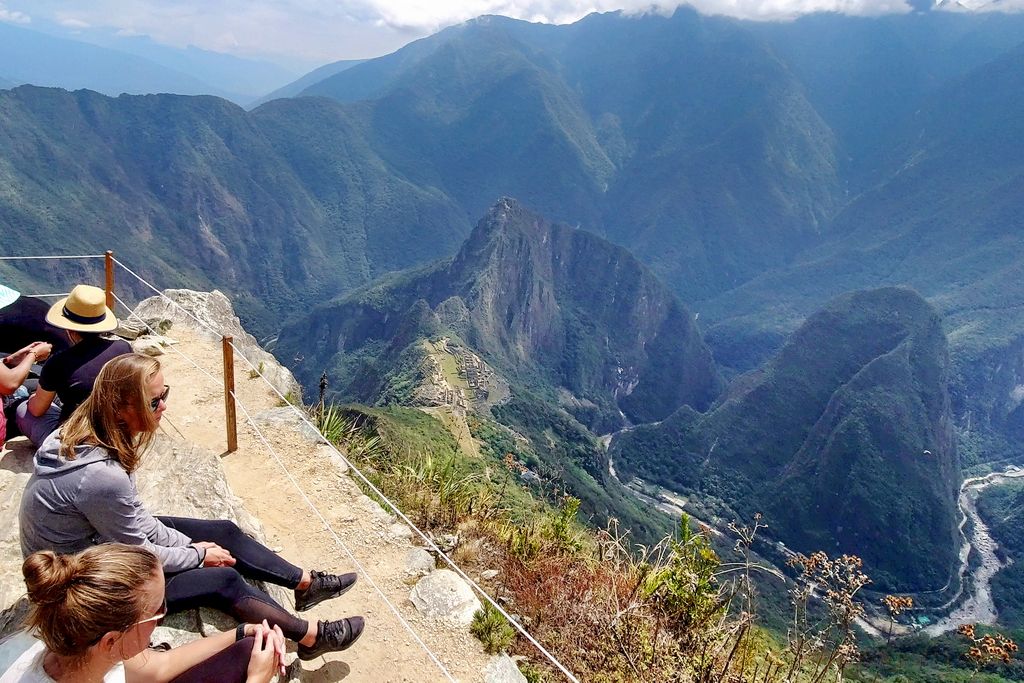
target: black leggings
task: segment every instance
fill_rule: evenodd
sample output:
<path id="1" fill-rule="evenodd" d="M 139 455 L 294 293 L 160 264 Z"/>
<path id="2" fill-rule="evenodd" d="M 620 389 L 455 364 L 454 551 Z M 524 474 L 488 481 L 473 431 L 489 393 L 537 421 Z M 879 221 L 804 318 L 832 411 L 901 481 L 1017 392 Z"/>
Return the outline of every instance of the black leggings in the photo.
<path id="1" fill-rule="evenodd" d="M 170 681 L 170 683 L 245 683 L 250 659 L 255 640 L 254 636 L 248 636 L 236 642 L 200 663 L 192 667 Z"/>
<path id="2" fill-rule="evenodd" d="M 169 612 L 177 612 L 199 607 L 209 607 L 225 612 L 246 623 L 259 623 L 265 618 L 271 626 L 278 625 L 289 640 L 298 641 L 306 636 L 309 624 L 286 610 L 268 595 L 246 582 L 245 577 L 295 589 L 301 580 L 303 571 L 243 533 L 233 522 L 220 520 L 204 520 L 160 516 L 159 520 L 164 524 L 181 532 L 196 542 L 205 541 L 213 542 L 229 551 L 236 560 L 234 567 L 201 567 L 172 574 L 165 574 L 166 594 Z"/>

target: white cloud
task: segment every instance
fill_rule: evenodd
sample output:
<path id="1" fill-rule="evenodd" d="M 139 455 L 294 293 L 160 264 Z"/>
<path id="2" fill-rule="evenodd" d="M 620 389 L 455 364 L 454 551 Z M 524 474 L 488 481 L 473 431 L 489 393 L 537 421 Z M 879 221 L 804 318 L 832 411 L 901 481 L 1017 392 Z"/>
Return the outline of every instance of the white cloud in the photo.
<path id="1" fill-rule="evenodd" d="M 10 10 L 2 3 L 0 3 L 0 22 L 14 23 L 19 24 L 27 24 L 31 22 L 31 17 L 27 14 L 17 10 Z"/>
<path id="2" fill-rule="evenodd" d="M 487 14 L 498 14 L 520 19 L 553 23 L 569 23 L 595 11 L 623 10 L 631 14 L 655 11 L 668 14 L 682 3 L 678 0 L 132 0 L 92 0 L 88 3 L 69 0 L 1 0 L 0 20 L 27 22 L 29 10 L 35 18 L 83 29 L 88 26 L 126 35 L 148 35 L 158 42 L 178 46 L 194 45 L 207 49 L 246 55 L 272 55 L 315 62 L 377 56 L 447 26 Z M 750 19 L 783 19 L 818 10 L 860 15 L 908 12 L 907 0 L 690 0 L 690 4 L 706 14 L 721 14 Z M 998 0 L 999 7 L 1024 7 L 1024 0 Z M 945 0 L 950 3 L 983 3 L 991 0 Z"/>
<path id="3" fill-rule="evenodd" d="M 575 21 L 592 12 L 623 10 L 629 14 L 652 12 L 668 14 L 681 5 L 689 4 L 707 14 L 720 14 L 749 19 L 785 18 L 816 11 L 829 11 L 860 15 L 870 15 L 907 11 L 908 7 L 903 0 L 691 0 L 687 2 L 672 0 L 466 0 L 427 3 L 420 0 L 359 0 L 366 14 L 375 15 L 384 24 L 398 28 L 431 31 L 485 14 L 497 14 L 525 20 L 549 23 L 567 23 Z"/>
<path id="4" fill-rule="evenodd" d="M 62 26 L 73 29 L 86 29 L 92 27 L 89 23 L 80 19 L 57 15 L 57 22 Z"/>

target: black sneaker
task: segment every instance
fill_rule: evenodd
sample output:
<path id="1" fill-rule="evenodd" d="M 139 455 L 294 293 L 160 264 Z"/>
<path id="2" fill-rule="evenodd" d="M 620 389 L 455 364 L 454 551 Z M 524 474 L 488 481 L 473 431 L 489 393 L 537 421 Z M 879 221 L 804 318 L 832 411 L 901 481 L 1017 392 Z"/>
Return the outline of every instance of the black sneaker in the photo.
<path id="1" fill-rule="evenodd" d="M 300 612 L 305 611 L 326 600 L 340 596 L 349 590 L 357 582 L 357 574 L 351 573 L 336 575 L 311 570 L 311 583 L 304 591 L 295 590 L 295 609 Z"/>
<path id="2" fill-rule="evenodd" d="M 345 650 L 353 644 L 360 636 L 364 628 L 364 619 L 358 616 L 333 621 L 319 620 L 316 642 L 311 646 L 298 645 L 298 658 L 305 661 L 321 656 L 326 653 Z"/>

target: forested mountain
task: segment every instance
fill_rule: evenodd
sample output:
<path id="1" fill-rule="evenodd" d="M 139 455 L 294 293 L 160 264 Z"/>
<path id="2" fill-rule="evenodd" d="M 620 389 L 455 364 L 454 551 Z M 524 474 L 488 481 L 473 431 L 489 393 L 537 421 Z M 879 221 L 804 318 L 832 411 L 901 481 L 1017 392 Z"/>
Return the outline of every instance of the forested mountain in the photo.
<path id="1" fill-rule="evenodd" d="M 236 294 L 243 310 L 264 334 L 277 328 L 267 317 L 365 283 L 379 274 L 451 253 L 469 227 L 459 207 L 438 192 L 417 187 L 390 172 L 359 134 L 358 125 L 340 106 L 327 102 L 278 101 L 252 115 L 219 98 L 162 95 L 110 98 L 87 91 L 74 92 L 24 86 L 0 94 L 0 178 L 0 219 L 5 226 L 8 253 L 80 253 L 112 248 L 155 281 L 168 285 L 224 288 Z M 16 237 L 31 234 L 31 242 Z"/>
<path id="2" fill-rule="evenodd" d="M 621 427 L 625 418 L 641 422 L 662 419 L 684 404 L 703 411 L 720 391 L 720 379 L 689 310 L 628 252 L 586 232 L 551 223 L 510 199 L 502 199 L 485 215 L 453 258 L 394 276 L 316 308 L 280 332 L 276 352 L 291 361 L 299 380 L 313 387 L 327 367 L 334 400 L 381 404 L 401 402 L 423 405 L 452 405 L 451 399 L 435 400 L 437 388 L 458 380 L 436 378 L 446 363 L 444 348 L 459 347 L 461 355 L 476 354 L 498 375 L 485 383 L 495 392 L 501 386 L 504 395 L 478 396 L 465 407 L 455 400 L 455 412 L 494 416 L 530 441 L 539 469 L 563 482 L 600 524 L 610 516 L 625 520 L 639 533 L 642 525 L 658 526 L 655 514 L 645 520 L 635 512 L 636 503 L 609 479 L 606 456 L 593 435 Z M 418 399 L 430 386 L 436 388 L 428 401 Z"/>
<path id="3" fill-rule="evenodd" d="M 344 71 L 364 62 L 366 60 L 340 60 L 319 67 L 297 79 L 261 97 L 252 103 L 251 108 L 276 99 L 298 96 L 305 89 L 333 75 Z"/>
<path id="4" fill-rule="evenodd" d="M 662 419 L 683 404 L 703 411 L 720 391 L 720 380 L 691 314 L 668 289 L 626 251 L 588 233 L 552 224 L 510 199 L 503 199 L 483 218 L 454 257 L 422 269 L 404 273 L 320 307 L 281 332 L 278 349 L 284 357 L 303 355 L 297 374 L 310 385 L 318 379 L 323 366 L 335 369 L 341 399 L 374 402 L 380 398 L 385 378 L 365 375 L 391 367 L 384 362 L 352 363 L 353 356 L 379 353 L 380 345 L 392 345 L 395 358 L 420 336 L 456 335 L 512 381 L 558 386 L 594 408 L 589 421 L 606 427 L 620 422 L 619 411 L 638 423 Z"/>
<path id="5" fill-rule="evenodd" d="M 745 519 L 762 510 L 769 521 L 769 535 L 804 553 L 823 547 L 861 556 L 880 590 L 934 590 L 946 585 L 957 555 L 956 501 L 960 472 L 949 407 L 947 348 L 938 313 L 919 296 L 907 289 L 887 288 L 843 294 L 807 320 L 766 365 L 736 380 L 717 406 L 703 415 L 685 407 L 659 425 L 638 427 L 613 441 L 611 455 L 623 476 L 638 474 L 678 490 L 703 493 L 721 500 Z"/>

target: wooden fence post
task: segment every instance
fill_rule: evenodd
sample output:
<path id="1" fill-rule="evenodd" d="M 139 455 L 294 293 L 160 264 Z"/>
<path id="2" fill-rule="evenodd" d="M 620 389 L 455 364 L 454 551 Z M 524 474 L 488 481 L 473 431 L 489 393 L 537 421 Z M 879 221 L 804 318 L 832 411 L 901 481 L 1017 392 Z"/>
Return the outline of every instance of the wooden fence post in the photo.
<path id="1" fill-rule="evenodd" d="M 232 336 L 222 336 L 225 409 L 227 442 L 227 453 L 237 451 L 237 433 L 236 412 L 234 396 L 235 388 Z"/>
<path id="2" fill-rule="evenodd" d="M 105 283 L 106 305 L 112 312 L 115 308 L 114 291 L 114 268 L 113 251 L 107 250 L 105 253 Z"/>

